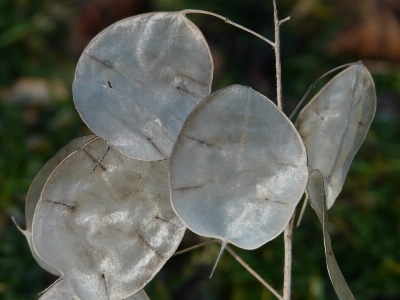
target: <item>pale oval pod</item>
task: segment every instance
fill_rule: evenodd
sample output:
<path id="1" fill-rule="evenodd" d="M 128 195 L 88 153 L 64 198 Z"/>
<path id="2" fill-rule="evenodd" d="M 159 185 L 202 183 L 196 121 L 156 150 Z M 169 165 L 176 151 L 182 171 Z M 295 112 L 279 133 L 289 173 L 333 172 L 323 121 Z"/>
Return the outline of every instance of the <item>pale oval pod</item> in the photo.
<path id="1" fill-rule="evenodd" d="M 309 170 L 316 169 L 320 170 L 323 176 L 328 209 L 333 205 L 342 188 L 351 163 L 355 155 L 366 136 L 375 113 L 376 107 L 376 96 L 374 82 L 368 70 L 363 64 L 359 63 L 344 70 L 327 83 L 319 92 L 301 111 L 296 122 L 296 126 L 307 148 Z"/>
<path id="2" fill-rule="evenodd" d="M 64 278 L 53 286 L 40 297 L 39 300 L 82 300 L 78 296 L 75 290 L 68 280 L 68 279 Z M 150 300 L 144 290 L 142 289 L 134 295 L 124 299 L 125 300 Z"/>
<path id="3" fill-rule="evenodd" d="M 221 239 L 225 243 L 230 243 L 245 249 L 255 249 L 280 234 L 288 222 L 305 189 L 308 176 L 305 146 L 292 123 L 272 101 L 247 86 L 233 85 L 214 93 L 203 101 L 188 117 L 174 147 L 170 161 L 170 188 L 172 207 L 190 229 L 199 235 Z"/>
<path id="4" fill-rule="evenodd" d="M 122 299 L 130 296 L 142 289 L 155 275 L 175 251 L 183 236 L 186 227 L 172 209 L 169 201 L 168 182 L 168 160 L 149 162 L 136 160 L 124 155 L 112 147 L 99 165 L 98 162 L 103 155 L 107 144 L 98 137 L 69 156 L 59 165 L 49 178 L 44 188 L 34 216 L 32 236 L 34 248 L 40 257 L 55 268 L 70 281 L 79 296 L 83 299 Z"/>
<path id="5" fill-rule="evenodd" d="M 19 230 L 23 233 L 26 238 L 33 256 L 40 266 L 47 271 L 55 275 L 60 275 L 58 271 L 44 261 L 37 255 L 32 246 L 32 222 L 36 206 L 40 198 L 40 195 L 47 180 L 50 175 L 54 170 L 68 155 L 76 150 L 95 137 L 94 135 L 88 135 L 73 140 L 60 150 L 51 158 L 50 158 L 40 170 L 33 180 L 30 186 L 26 197 L 25 212 L 26 229 L 22 230 L 18 225 Z"/>
<path id="6" fill-rule="evenodd" d="M 104 30 L 93 39 L 84 51 L 77 65 L 73 87 L 73 95 L 76 108 L 83 120 L 93 132 L 126 155 L 143 160 L 161 160 L 169 158 L 171 151 L 184 121 L 193 108 L 202 100 L 210 94 L 213 71 L 213 63 L 209 48 L 200 30 L 181 12 L 161 12 L 140 15 L 117 22 Z"/>
<path id="7" fill-rule="evenodd" d="M 86 144 L 88 142 L 96 137 L 95 135 L 89 135 L 81 137 L 75 139 L 70 142 L 65 146 L 59 150 L 56 154 L 47 161 L 40 170 L 35 177 L 32 182 L 27 193 L 25 207 L 25 216 L 26 226 L 29 231 L 32 227 L 32 224 L 34 212 L 44 186 L 47 180 L 51 174 L 62 161 L 70 154 Z"/>
<path id="8" fill-rule="evenodd" d="M 341 271 L 335 258 L 331 244 L 331 242 L 328 225 L 328 218 L 323 178 L 321 172 L 315 169 L 310 171 L 308 184 L 307 185 L 307 191 L 310 202 L 322 225 L 327 268 L 333 286 L 337 295 L 340 300 L 353 300 L 355 299 Z"/>

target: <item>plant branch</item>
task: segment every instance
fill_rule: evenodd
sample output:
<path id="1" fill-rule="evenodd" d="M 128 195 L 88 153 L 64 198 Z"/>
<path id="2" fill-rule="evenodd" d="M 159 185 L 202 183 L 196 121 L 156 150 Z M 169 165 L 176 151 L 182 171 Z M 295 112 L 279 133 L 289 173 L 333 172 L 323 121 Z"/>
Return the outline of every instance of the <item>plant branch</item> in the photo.
<path id="1" fill-rule="evenodd" d="M 215 242 L 219 242 L 219 240 L 218 239 L 215 239 L 211 240 L 204 242 L 198 244 L 187 248 L 179 251 L 177 251 L 171 256 L 176 256 L 193 250 L 204 246 L 211 243 Z"/>
<path id="2" fill-rule="evenodd" d="M 247 263 L 226 244 L 225 245 L 224 249 L 228 251 L 248 272 L 254 276 L 257 280 L 274 294 L 279 300 L 283 300 L 282 296 L 270 285 L 259 276 Z M 171 256 L 176 256 L 190 251 L 201 247 L 214 242 L 218 242 L 222 244 L 224 247 L 223 242 L 222 242 L 218 239 L 213 239 L 187 248 L 176 252 Z M 221 250 L 220 253 L 221 255 Z"/>
<path id="3" fill-rule="evenodd" d="M 290 120 L 295 116 L 302 106 L 306 99 L 310 93 L 315 87 L 318 82 L 325 77 L 330 74 L 338 70 L 355 65 L 362 63 L 361 61 L 357 61 L 359 62 L 345 64 L 337 67 L 327 72 L 320 77 L 312 84 L 310 86 L 305 94 L 296 107 L 293 111 L 289 118 Z"/>
<path id="4" fill-rule="evenodd" d="M 277 100 L 277 105 L 281 110 L 282 108 L 282 95 L 281 76 L 281 71 L 280 50 L 280 39 L 279 35 L 280 29 L 280 23 L 278 18 L 278 14 L 276 4 L 276 0 L 273 0 L 274 12 L 275 41 L 275 45 L 274 50 L 275 50 L 276 70 L 276 78 Z"/>
<path id="5" fill-rule="evenodd" d="M 280 22 L 279 20 L 279 25 L 281 25 L 286 22 L 290 20 L 290 15 L 289 17 L 285 17 L 287 18 L 281 20 Z"/>
<path id="6" fill-rule="evenodd" d="M 292 259 L 292 237 L 294 220 L 295 214 L 295 210 L 290 221 L 287 225 L 284 230 L 284 248 L 285 254 L 284 269 L 283 300 L 290 300 L 291 294 L 291 281 Z M 278 13 L 276 4 L 276 0 L 273 0 L 274 16 L 275 40 L 275 44 L 274 51 L 275 49 L 276 72 L 276 78 L 277 100 L 277 106 L 282 110 L 283 103 L 282 102 L 282 95 L 281 72 L 280 45 L 280 25 L 289 20 L 291 18 L 286 18 L 279 22 Z"/>
<path id="7" fill-rule="evenodd" d="M 292 264 L 292 248 L 293 232 L 293 228 L 295 216 L 295 211 L 292 216 L 290 221 L 284 230 L 284 249 L 285 253 L 284 268 L 284 277 L 283 296 L 283 300 L 290 300 L 291 296 L 291 286 Z"/>
<path id="8" fill-rule="evenodd" d="M 276 66 L 276 74 L 277 96 L 277 106 L 282 110 L 282 97 L 281 74 L 280 49 L 279 29 L 282 24 L 290 20 L 290 17 L 287 17 L 279 21 L 277 11 L 276 4 L 276 0 L 273 0 L 274 10 L 275 39 L 275 42 L 274 42 L 251 30 L 241 25 L 231 21 L 227 18 L 222 16 L 215 13 L 210 12 L 202 10 L 190 9 L 182 10 L 181 12 L 182 14 L 195 13 L 203 14 L 213 16 L 223 20 L 227 23 L 247 32 L 261 39 L 266 42 L 272 46 L 275 52 Z"/>
<path id="9" fill-rule="evenodd" d="M 306 190 L 305 195 L 305 196 L 304 200 L 303 205 L 300 212 L 296 226 L 297 227 L 299 227 L 304 214 L 306 208 L 308 203 L 308 195 Z"/>
<path id="10" fill-rule="evenodd" d="M 209 15 L 216 17 L 225 21 L 225 23 L 229 24 L 240 29 L 245 31 L 261 39 L 269 44 L 275 48 L 275 46 L 274 42 L 273 42 L 259 34 L 241 25 L 229 20 L 228 18 L 222 16 L 215 13 L 210 12 L 202 10 L 191 9 L 187 9 L 182 11 L 183 14 L 194 13 Z"/>
<path id="11" fill-rule="evenodd" d="M 283 300 L 282 296 L 273 288 L 258 275 L 242 258 L 238 255 L 228 246 L 226 246 L 226 249 L 239 263 L 251 274 L 262 284 L 276 296 L 279 300 Z"/>

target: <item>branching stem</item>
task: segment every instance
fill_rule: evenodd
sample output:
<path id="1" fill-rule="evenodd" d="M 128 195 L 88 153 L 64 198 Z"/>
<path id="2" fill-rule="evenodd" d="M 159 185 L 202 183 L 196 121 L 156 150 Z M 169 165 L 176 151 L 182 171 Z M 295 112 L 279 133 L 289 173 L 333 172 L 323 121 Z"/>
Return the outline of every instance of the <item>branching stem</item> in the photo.
<path id="1" fill-rule="evenodd" d="M 202 10 L 191 9 L 187 9 L 182 11 L 183 14 L 194 13 L 209 15 L 216 17 L 225 21 L 225 23 L 229 24 L 240 29 L 245 31 L 261 39 L 269 44 L 274 47 L 276 46 L 273 42 L 259 34 L 245 27 L 230 20 L 226 17 L 224 17 L 215 13 L 210 12 Z"/>
<path id="2" fill-rule="evenodd" d="M 256 273 L 247 263 L 226 244 L 225 245 L 224 249 L 228 251 L 249 273 L 253 275 L 256 279 L 276 296 L 279 300 L 283 300 L 282 296 L 270 285 L 264 280 L 263 280 L 261 276 Z M 176 256 L 190 251 L 204 246 L 211 243 L 217 242 L 221 243 L 221 241 L 217 239 L 213 239 L 187 248 L 176 252 L 172 256 Z M 223 247 L 223 242 L 222 245 Z"/>
<path id="3" fill-rule="evenodd" d="M 238 255 L 228 246 L 226 246 L 226 250 L 251 274 L 262 284 L 276 296 L 279 300 L 283 300 L 282 296 L 271 286 L 260 277 L 248 264 Z"/>
<path id="4" fill-rule="evenodd" d="M 281 72 L 280 47 L 280 25 L 291 19 L 288 17 L 279 21 L 277 8 L 276 4 L 276 0 L 273 0 L 274 14 L 275 41 L 273 42 L 266 38 L 238 24 L 231 21 L 227 18 L 211 12 L 200 10 L 190 9 L 181 11 L 184 14 L 193 13 L 197 13 L 209 15 L 222 19 L 227 23 L 252 34 L 266 42 L 274 48 L 276 64 L 276 78 L 277 100 L 277 105 L 279 109 L 282 109 L 282 95 Z M 238 256 L 226 243 L 222 245 L 222 249 L 224 248 L 233 255 L 236 260 L 240 263 L 279 299 L 286 300 L 290 300 L 291 288 L 291 275 L 292 253 L 292 234 L 295 214 L 293 214 L 291 220 L 284 230 L 285 252 L 284 281 L 284 289 L 283 298 Z"/>
<path id="5" fill-rule="evenodd" d="M 212 240 L 211 240 L 204 242 L 198 244 L 187 248 L 179 251 L 177 251 L 171 256 L 176 256 L 193 250 L 204 246 L 211 243 L 218 242 L 220 241 L 218 239 L 214 239 Z"/>
<path id="6" fill-rule="evenodd" d="M 276 65 L 276 78 L 277 100 L 277 105 L 281 110 L 282 108 L 282 96 L 281 75 L 281 70 L 280 51 L 280 38 L 279 34 L 280 30 L 280 24 L 284 22 L 279 22 L 277 9 L 276 4 L 276 0 L 273 0 L 274 12 L 275 41 L 274 45 Z M 287 18 L 283 20 L 281 21 L 283 21 L 287 19 Z"/>
<path id="7" fill-rule="evenodd" d="M 192 13 L 196 13 L 208 15 L 224 20 L 226 23 L 236 27 L 249 33 L 257 37 L 266 42 L 272 46 L 275 52 L 276 64 L 276 71 L 277 93 L 277 106 L 282 110 L 282 97 L 281 74 L 280 49 L 279 32 L 279 28 L 282 24 L 290 19 L 290 17 L 285 18 L 280 21 L 278 19 L 276 4 L 276 0 L 273 0 L 274 8 L 274 13 L 275 35 L 275 42 L 274 42 L 251 30 L 247 28 L 228 19 L 228 18 L 212 12 L 202 10 L 190 9 L 183 10 L 181 13 L 184 14 Z"/>
<path id="8" fill-rule="evenodd" d="M 293 226 L 294 222 L 295 212 L 294 212 L 289 223 L 287 225 L 284 230 L 284 250 L 285 254 L 284 269 L 283 299 L 284 300 L 290 300 L 291 295 L 292 251 L 292 244 Z M 276 78 L 277 100 L 277 106 L 282 110 L 283 103 L 282 102 L 282 95 L 281 72 L 280 45 L 280 25 L 289 20 L 291 18 L 286 18 L 280 21 L 279 22 L 278 16 L 278 12 L 276 4 L 276 0 L 273 0 L 274 16 L 275 38 L 275 43 L 274 51 L 275 49 L 276 71 Z"/>

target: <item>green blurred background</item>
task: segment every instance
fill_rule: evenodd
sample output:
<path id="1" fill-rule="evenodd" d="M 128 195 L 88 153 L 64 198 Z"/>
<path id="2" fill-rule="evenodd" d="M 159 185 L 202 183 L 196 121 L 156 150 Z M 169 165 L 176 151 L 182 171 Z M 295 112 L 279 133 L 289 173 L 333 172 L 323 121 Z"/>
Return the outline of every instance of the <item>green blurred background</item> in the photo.
<path id="1" fill-rule="evenodd" d="M 37 295 L 57 278 L 40 269 L 32 257 L 27 242 L 11 221 L 11 215 L 24 227 L 24 202 L 30 183 L 43 164 L 71 139 L 90 133 L 79 117 L 72 102 L 71 89 L 75 66 L 81 52 L 92 37 L 105 27 L 119 19 L 144 12 L 176 10 L 187 8 L 205 9 L 220 14 L 273 40 L 273 20 L 272 1 L 246 0 L 97 0 L 0 0 L 0 256 L 0 300 L 38 299 Z M 339 65 L 362 59 L 371 72 L 377 87 L 378 107 L 374 122 L 350 169 L 345 186 L 329 215 L 333 248 L 342 271 L 357 299 L 400 299 L 400 121 L 400 0 L 330 0 L 277 0 L 281 19 L 290 15 L 292 19 L 281 27 L 282 61 L 284 111 L 289 114 L 312 82 L 327 71 Z M 267 290 L 226 252 L 212 280 L 207 279 L 220 249 L 218 244 L 213 244 L 172 258 L 145 289 L 152 300 L 159 299 L 275 299 Z M 275 99 L 275 68 L 274 53 L 269 45 L 250 35 L 209 16 L 188 15 L 203 32 L 210 46 L 215 66 L 213 91 L 233 83 L 249 85 L 271 99 Z M 314 212 L 308 206 L 301 226 L 294 231 L 293 273 L 293 299 L 337 299 L 326 271 L 321 227 Z M 283 265 L 283 238 L 281 236 L 255 251 L 236 250 L 263 278 L 278 290 L 282 289 Z M 205 240 L 188 231 L 180 247 L 184 248 Z M 326 80 L 317 86 L 316 91 L 323 86 Z"/>

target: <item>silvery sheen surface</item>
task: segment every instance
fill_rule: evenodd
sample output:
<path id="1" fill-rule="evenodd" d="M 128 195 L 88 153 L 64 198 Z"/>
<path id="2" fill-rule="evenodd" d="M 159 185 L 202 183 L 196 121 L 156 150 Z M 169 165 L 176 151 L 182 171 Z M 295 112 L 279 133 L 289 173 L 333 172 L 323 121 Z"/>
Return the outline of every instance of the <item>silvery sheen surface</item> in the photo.
<path id="1" fill-rule="evenodd" d="M 185 123 L 174 147 L 170 162 L 170 188 L 172 205 L 175 211 L 192 231 L 200 235 L 217 238 L 245 249 L 255 249 L 280 234 L 289 220 L 306 187 L 308 175 L 305 146 L 293 125 L 283 113 L 269 99 L 248 87 L 238 85 L 234 85 L 218 91 L 203 101 L 189 116 Z"/>
<path id="2" fill-rule="evenodd" d="M 356 153 L 366 136 L 375 113 L 376 105 L 376 98 L 374 82 L 367 68 L 362 64 L 358 64 L 347 69 L 335 76 L 301 111 L 296 122 L 296 126 L 302 138 L 307 149 L 309 170 L 316 169 L 320 170 L 323 175 L 328 209 L 332 206 L 342 188 L 351 163 Z"/>
<path id="3" fill-rule="evenodd" d="M 84 51 L 77 65 L 73 87 L 74 102 L 81 117 L 91 130 L 127 156 L 144 160 L 162 160 L 168 158 L 184 121 L 193 108 L 202 100 L 210 94 L 213 71 L 212 58 L 207 44 L 200 30 L 180 12 L 144 14 L 123 20 L 108 27 L 93 39 Z"/>
<path id="4" fill-rule="evenodd" d="M 54 285 L 39 298 L 39 300 L 81 300 L 76 293 L 74 289 L 70 283 L 66 278 L 63 278 L 63 279 Z"/>
<path id="5" fill-rule="evenodd" d="M 38 300 L 81 300 L 76 293 L 75 290 L 67 279 L 63 278 L 60 282 L 57 283 L 53 286 L 45 293 Z M 141 290 L 134 295 L 122 300 L 150 300 L 144 290 Z"/>
<path id="6" fill-rule="evenodd" d="M 34 248 L 40 257 L 55 268 L 70 281 L 80 298 L 85 299 L 122 299 L 130 296 L 142 289 L 154 276 L 175 251 L 183 236 L 186 227 L 170 207 L 168 188 L 168 160 L 149 162 L 136 160 L 122 154 L 112 147 L 101 163 L 93 170 L 108 144 L 99 137 L 66 158 L 50 176 L 44 188 L 34 216 L 32 234 Z"/>
<path id="7" fill-rule="evenodd" d="M 326 259 L 327 266 L 329 275 L 333 286 L 337 295 L 340 300 L 353 300 L 355 299 L 342 274 L 338 265 L 332 250 L 331 241 L 329 233 L 327 209 L 324 188 L 323 176 L 319 170 L 312 170 L 309 175 L 309 179 L 307 187 L 307 191 L 311 204 L 319 219 L 322 225 Z"/>
<path id="8" fill-rule="evenodd" d="M 58 271 L 44 261 L 37 255 L 32 246 L 32 223 L 35 210 L 37 204 L 40 198 L 40 195 L 47 180 L 50 175 L 54 170 L 68 155 L 76 150 L 82 146 L 87 142 L 95 137 L 93 134 L 88 136 L 84 136 L 73 140 L 68 144 L 56 153 L 53 157 L 48 160 L 35 177 L 31 184 L 27 194 L 26 201 L 25 210 L 26 230 L 22 231 L 24 234 L 27 240 L 33 256 L 40 266 L 47 271 L 55 275 L 59 275 Z"/>

